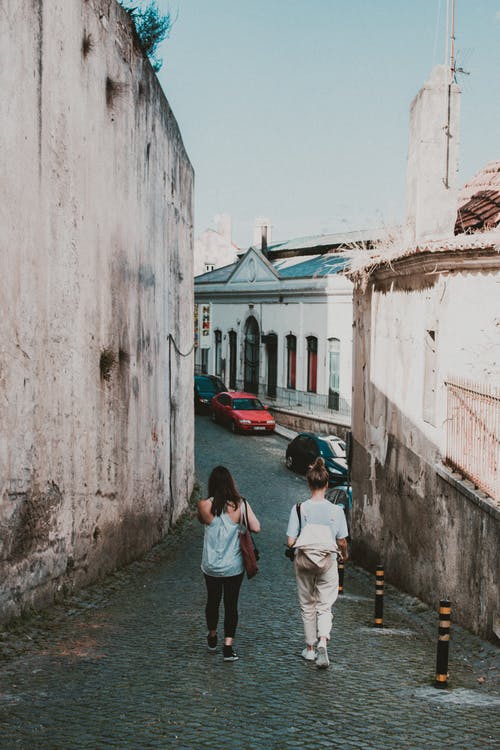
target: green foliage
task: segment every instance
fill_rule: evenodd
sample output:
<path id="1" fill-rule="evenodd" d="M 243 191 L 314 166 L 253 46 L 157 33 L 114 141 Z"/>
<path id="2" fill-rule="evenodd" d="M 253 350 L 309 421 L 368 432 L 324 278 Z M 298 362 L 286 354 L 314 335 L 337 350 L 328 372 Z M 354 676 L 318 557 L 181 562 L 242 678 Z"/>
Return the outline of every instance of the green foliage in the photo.
<path id="1" fill-rule="evenodd" d="M 156 56 L 156 52 L 159 44 L 169 36 L 172 26 L 172 19 L 170 13 L 161 14 L 156 1 L 149 2 L 144 8 L 137 5 L 130 5 L 130 0 L 119 0 L 120 4 L 130 16 L 134 24 L 142 49 L 151 61 L 154 70 L 158 72 L 161 68 L 164 61 Z"/>

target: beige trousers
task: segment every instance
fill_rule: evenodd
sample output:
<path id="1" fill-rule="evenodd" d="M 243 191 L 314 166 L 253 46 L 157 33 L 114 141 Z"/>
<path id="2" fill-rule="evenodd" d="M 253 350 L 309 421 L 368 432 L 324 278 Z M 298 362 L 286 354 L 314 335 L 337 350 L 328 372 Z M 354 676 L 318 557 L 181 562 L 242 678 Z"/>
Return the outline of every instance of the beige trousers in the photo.
<path id="1" fill-rule="evenodd" d="M 302 616 L 306 645 L 315 645 L 320 636 L 329 639 L 332 625 L 332 607 L 338 596 L 338 571 L 336 559 L 326 572 L 318 574 L 300 570 L 295 567 L 298 596 Z"/>

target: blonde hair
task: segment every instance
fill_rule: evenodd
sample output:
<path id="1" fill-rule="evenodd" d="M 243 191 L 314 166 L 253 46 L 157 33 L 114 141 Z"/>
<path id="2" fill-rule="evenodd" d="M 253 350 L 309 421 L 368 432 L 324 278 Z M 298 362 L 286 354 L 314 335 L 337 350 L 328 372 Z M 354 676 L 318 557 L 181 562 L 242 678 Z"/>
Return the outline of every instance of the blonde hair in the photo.
<path id="1" fill-rule="evenodd" d="M 321 489 L 328 485 L 329 478 L 329 474 L 326 468 L 325 462 L 322 457 L 317 457 L 313 464 L 309 468 L 306 475 L 310 490 Z"/>

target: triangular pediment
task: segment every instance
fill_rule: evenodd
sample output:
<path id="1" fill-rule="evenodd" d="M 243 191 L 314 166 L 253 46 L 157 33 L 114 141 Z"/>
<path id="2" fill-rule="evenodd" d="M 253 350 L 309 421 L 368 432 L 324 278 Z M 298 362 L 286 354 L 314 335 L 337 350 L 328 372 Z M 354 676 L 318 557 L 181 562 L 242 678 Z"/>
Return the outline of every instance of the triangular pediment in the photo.
<path id="1" fill-rule="evenodd" d="M 240 260 L 227 282 L 228 284 L 243 283 L 258 283 L 279 280 L 279 275 L 272 265 L 262 253 L 251 247 L 244 256 Z"/>

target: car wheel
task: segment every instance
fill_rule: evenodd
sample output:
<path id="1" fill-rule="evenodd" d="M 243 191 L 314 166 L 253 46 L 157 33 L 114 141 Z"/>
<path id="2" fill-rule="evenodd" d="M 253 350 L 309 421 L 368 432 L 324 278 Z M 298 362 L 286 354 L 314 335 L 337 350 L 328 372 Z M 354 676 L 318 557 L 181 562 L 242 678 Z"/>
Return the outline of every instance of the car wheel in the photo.
<path id="1" fill-rule="evenodd" d="M 293 458 L 291 455 L 287 455 L 285 461 L 286 465 L 288 469 L 293 470 Z"/>

